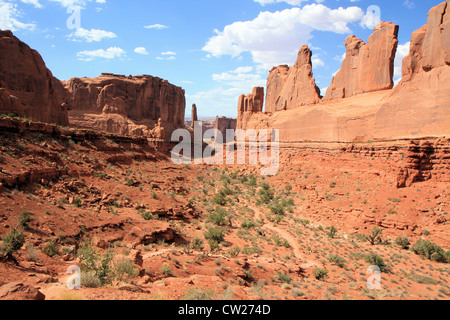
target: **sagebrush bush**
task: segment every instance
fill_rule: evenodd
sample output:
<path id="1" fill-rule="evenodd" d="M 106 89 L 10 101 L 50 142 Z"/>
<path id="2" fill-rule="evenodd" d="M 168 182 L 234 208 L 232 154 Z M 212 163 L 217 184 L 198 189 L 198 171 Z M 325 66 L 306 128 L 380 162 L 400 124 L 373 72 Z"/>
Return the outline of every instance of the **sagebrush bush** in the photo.
<path id="1" fill-rule="evenodd" d="M 229 224 L 230 222 L 227 212 L 223 209 L 221 208 L 217 208 L 214 212 L 210 214 L 207 220 L 212 223 L 218 226 L 224 226 Z"/>
<path id="2" fill-rule="evenodd" d="M 27 230 L 28 228 L 28 223 L 32 222 L 35 220 L 32 216 L 31 218 L 31 212 L 27 211 L 23 211 L 25 212 L 22 212 L 18 219 L 19 220 L 19 224 L 23 229 Z"/>
<path id="3" fill-rule="evenodd" d="M 320 281 L 324 280 L 325 278 L 328 274 L 328 270 L 320 269 L 321 268 L 316 268 L 313 272 L 316 279 Z"/>
<path id="4" fill-rule="evenodd" d="M 120 281 L 125 280 L 127 281 L 131 279 L 133 279 L 137 277 L 139 273 L 139 269 L 135 267 L 132 261 L 128 258 L 124 258 L 120 260 L 115 264 L 115 268 L 116 278 Z"/>
<path id="5" fill-rule="evenodd" d="M 376 245 L 374 244 L 381 243 L 382 241 L 382 229 L 375 227 L 372 232 L 371 234 L 366 237 L 367 241 L 369 241 L 371 245 Z"/>
<path id="6" fill-rule="evenodd" d="M 3 243 L 0 248 L 0 257 L 9 259 L 13 259 L 13 254 L 21 249 L 25 242 L 25 236 L 21 230 L 14 229 L 4 236 L 2 238 Z"/>
<path id="7" fill-rule="evenodd" d="M 46 254 L 47 256 L 52 257 L 53 257 L 59 254 L 59 251 L 60 247 L 56 240 L 52 240 L 47 243 L 47 245 L 46 243 L 42 249 L 42 252 Z"/>
<path id="8" fill-rule="evenodd" d="M 218 228 L 209 228 L 208 230 L 204 235 L 206 240 L 210 241 L 214 241 L 220 244 L 220 243 L 224 241 L 224 233 L 222 229 Z"/>
<path id="9" fill-rule="evenodd" d="M 203 240 L 199 238 L 195 238 L 192 242 L 192 244 L 191 245 L 194 250 L 202 251 L 204 248 L 204 243 L 203 245 L 204 241 Z"/>
<path id="10" fill-rule="evenodd" d="M 371 252 L 365 257 L 365 261 L 371 265 L 373 265 L 379 267 L 381 272 L 389 272 L 389 268 L 381 256 L 373 252 Z"/>
<path id="11" fill-rule="evenodd" d="M 102 284 L 100 279 L 97 275 L 96 272 L 90 271 L 92 272 L 82 272 L 81 275 L 81 285 L 82 287 L 91 288 L 98 288 L 102 286 Z"/>
<path id="12" fill-rule="evenodd" d="M 395 244 L 403 248 L 404 249 L 408 249 L 410 245 L 410 240 L 408 238 L 404 237 L 399 237 L 395 240 Z"/>
<path id="13" fill-rule="evenodd" d="M 411 250 L 415 253 L 428 259 L 438 262 L 446 262 L 446 254 L 444 250 L 433 242 L 426 240 L 422 239 L 412 246 Z"/>

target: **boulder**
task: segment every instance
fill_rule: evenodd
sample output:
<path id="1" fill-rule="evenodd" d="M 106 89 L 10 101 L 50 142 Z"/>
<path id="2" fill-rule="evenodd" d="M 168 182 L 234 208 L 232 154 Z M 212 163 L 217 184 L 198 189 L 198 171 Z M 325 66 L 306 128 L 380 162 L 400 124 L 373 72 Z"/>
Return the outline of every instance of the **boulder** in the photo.
<path id="1" fill-rule="evenodd" d="M 43 294 L 37 289 L 31 286 L 22 283 L 14 282 L 15 283 L 10 283 L 0 287 L 0 300 L 45 300 L 45 295 Z"/>

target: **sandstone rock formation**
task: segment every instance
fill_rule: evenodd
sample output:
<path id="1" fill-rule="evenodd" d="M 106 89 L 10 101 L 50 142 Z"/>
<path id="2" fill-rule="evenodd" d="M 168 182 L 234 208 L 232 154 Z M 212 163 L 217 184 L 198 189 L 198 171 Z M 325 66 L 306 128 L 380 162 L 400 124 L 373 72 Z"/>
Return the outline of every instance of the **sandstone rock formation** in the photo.
<path id="1" fill-rule="evenodd" d="M 324 98 L 326 100 L 350 97 L 359 94 L 393 88 L 394 61 L 398 42 L 397 35 L 398 37 L 399 26 L 389 22 L 382 22 L 374 28 L 374 32 L 369 38 L 366 45 L 361 39 L 351 36 L 347 37 L 345 44 L 347 50 L 346 55 L 340 70 L 333 79 Z"/>
<path id="2" fill-rule="evenodd" d="M 374 127 L 374 135 L 388 139 L 424 136 L 441 136 L 450 135 L 450 5 L 450 1 L 448 0 L 429 10 L 427 24 L 412 34 L 410 52 L 408 56 L 403 59 L 403 77 L 401 81 L 385 99 L 376 115 L 376 121 Z"/>
<path id="3" fill-rule="evenodd" d="M 15 301 L 24 300 L 38 300 L 40 301 L 45 300 L 45 295 L 41 293 L 38 289 L 22 283 L 13 282 L 0 287 L 0 300 L 10 300 L 8 301 L 17 300 Z"/>
<path id="4" fill-rule="evenodd" d="M 226 131 L 229 130 L 236 130 L 237 126 L 237 119 L 235 119 L 224 117 L 220 117 L 220 119 L 217 115 L 215 125 L 215 130 L 217 130 L 221 132 L 223 139 L 224 142 L 226 142 L 226 136 L 227 138 Z"/>
<path id="5" fill-rule="evenodd" d="M 292 109 L 299 106 L 314 104 L 320 102 L 320 89 L 316 86 L 312 71 L 312 53 L 308 46 L 302 46 L 299 51 L 297 60 L 294 66 L 290 67 L 283 65 L 272 69 L 268 77 L 266 103 L 265 112 L 271 113 L 282 110 Z"/>
<path id="6" fill-rule="evenodd" d="M 64 125 L 68 125 L 67 111 L 63 105 L 64 89 L 60 83 L 47 68 L 42 58 L 37 51 L 33 50 L 27 45 L 14 36 L 11 31 L 0 31 L 0 88 L 3 88 L 0 93 L 0 113 L 11 113 L 39 121 Z"/>
<path id="7" fill-rule="evenodd" d="M 264 87 L 254 87 L 252 93 L 247 95 L 240 95 L 238 102 L 238 113 L 237 128 L 240 129 L 245 128 L 246 126 L 247 119 L 256 113 L 259 113 L 263 111 L 264 101 Z"/>
<path id="8" fill-rule="evenodd" d="M 444 137 L 450 135 L 450 16 L 449 10 L 450 0 L 447 0 L 429 11 L 427 24 L 412 34 L 410 53 L 403 61 L 403 78 L 395 88 L 391 89 L 392 83 L 393 62 L 397 38 L 398 27 L 391 23 L 383 22 L 374 32 L 367 44 L 352 36 L 347 39 L 347 56 L 340 71 L 333 80 L 325 98 L 318 104 L 309 105 L 305 108 L 300 108 L 273 113 L 255 113 L 243 112 L 241 106 L 239 112 L 240 118 L 238 126 L 243 129 L 280 129 L 280 142 L 302 142 L 306 141 L 327 142 L 366 142 L 370 140 L 388 140 L 433 137 Z M 279 88 L 286 80 L 286 68 L 280 67 L 272 71 L 269 80 L 274 88 Z M 268 99 L 274 100 L 270 94 Z"/>
<path id="9" fill-rule="evenodd" d="M 138 135 L 148 136 L 151 130 L 159 119 L 170 135 L 174 129 L 184 127 L 185 107 L 185 95 L 183 89 L 170 84 L 166 80 L 146 75 L 131 77 L 126 77 L 122 75 L 103 74 L 98 78 L 73 78 L 64 84 L 69 92 L 69 103 L 70 107 L 69 116 L 71 124 L 76 126 L 93 128 L 124 135 Z"/>
<path id="10" fill-rule="evenodd" d="M 192 129 L 194 129 L 195 123 L 195 122 L 199 120 L 198 119 L 197 107 L 194 103 L 192 106 Z"/>

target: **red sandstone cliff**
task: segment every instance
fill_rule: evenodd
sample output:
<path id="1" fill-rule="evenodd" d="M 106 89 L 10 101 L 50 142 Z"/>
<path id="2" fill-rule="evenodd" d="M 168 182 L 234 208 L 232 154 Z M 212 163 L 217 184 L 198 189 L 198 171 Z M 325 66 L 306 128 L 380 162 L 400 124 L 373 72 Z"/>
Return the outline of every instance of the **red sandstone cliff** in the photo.
<path id="1" fill-rule="evenodd" d="M 45 64 L 40 54 L 14 36 L 11 31 L 0 31 L 0 113 L 7 114 L 12 113 L 21 116 L 31 118 L 38 121 L 63 125 L 69 125 L 67 113 L 63 104 L 64 89 L 59 81 L 52 74 Z"/>
<path id="2" fill-rule="evenodd" d="M 254 87 L 252 93 L 245 95 L 244 94 L 239 97 L 238 106 L 238 112 L 237 129 L 243 129 L 247 127 L 247 121 L 253 114 L 262 112 L 264 104 L 264 87 Z"/>
<path id="3" fill-rule="evenodd" d="M 320 89 L 316 86 L 312 71 L 312 53 L 308 46 L 302 46 L 299 51 L 297 61 L 293 67 L 282 66 L 272 69 L 269 75 L 267 85 L 267 92 L 265 112 L 273 112 L 292 109 L 299 106 L 314 104 L 320 102 Z"/>
<path id="4" fill-rule="evenodd" d="M 299 142 L 306 141 L 329 142 L 344 142 L 414 138 L 419 138 L 432 136 L 441 137 L 450 136 L 450 1 L 447 0 L 429 11 L 427 24 L 412 34 L 410 54 L 403 60 L 403 80 L 392 90 L 393 64 L 397 42 L 398 27 L 390 23 L 382 23 L 374 32 L 366 44 L 354 37 L 347 38 L 347 56 L 340 71 L 333 80 L 325 98 L 319 104 L 311 104 L 305 107 L 272 113 L 250 112 L 243 112 L 240 105 L 238 115 L 238 126 L 243 129 L 279 129 L 281 142 Z M 274 93 L 287 83 L 287 67 L 279 67 L 272 70 L 268 82 Z M 273 95 L 268 95 L 269 101 L 274 101 Z"/>
<path id="5" fill-rule="evenodd" d="M 325 100 L 350 97 L 359 94 L 393 88 L 394 61 L 398 43 L 397 35 L 398 37 L 399 26 L 388 22 L 382 22 L 374 29 L 374 33 L 369 38 L 366 45 L 361 39 L 351 36 L 346 39 L 345 44 L 347 50 L 346 55 L 340 70 L 333 79 L 324 98 Z"/>
<path id="6" fill-rule="evenodd" d="M 410 52 L 403 62 L 403 79 L 383 102 L 376 116 L 374 131 L 375 136 L 381 136 L 389 139 L 416 136 L 435 136 L 450 135 L 450 0 L 448 0 L 431 9 L 428 14 L 427 24 L 412 34 Z"/>
<path id="7" fill-rule="evenodd" d="M 73 78 L 64 84 L 68 90 L 70 107 L 69 116 L 71 124 L 76 126 L 93 128 L 119 134 L 138 136 L 151 136 L 150 132 L 160 117 L 169 137 L 173 129 L 184 127 L 185 107 L 185 93 L 183 89 L 170 84 L 165 80 L 147 75 L 128 77 L 121 75 L 103 74 L 99 77 L 93 78 Z"/>

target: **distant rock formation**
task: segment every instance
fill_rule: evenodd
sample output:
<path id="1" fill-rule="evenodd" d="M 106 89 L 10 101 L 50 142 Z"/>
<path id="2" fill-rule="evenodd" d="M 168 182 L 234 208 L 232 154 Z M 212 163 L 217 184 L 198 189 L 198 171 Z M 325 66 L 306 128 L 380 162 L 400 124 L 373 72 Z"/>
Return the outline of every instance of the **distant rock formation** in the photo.
<path id="1" fill-rule="evenodd" d="M 65 125 L 69 124 L 68 117 L 63 98 L 65 95 L 64 89 L 58 79 L 54 78 L 52 74 L 45 64 L 40 54 L 21 41 L 10 31 L 0 31 L 0 89 L 0 113 L 4 114 L 8 114 L 12 113 L 16 115 L 31 118 L 37 121 Z"/>
<path id="2" fill-rule="evenodd" d="M 220 119 L 217 115 L 214 129 L 220 131 L 222 135 L 224 143 L 225 141 L 226 143 L 226 138 L 227 136 L 226 131 L 229 130 L 236 130 L 237 126 L 237 119 L 230 118 L 224 117 L 220 117 Z"/>
<path id="3" fill-rule="evenodd" d="M 394 61 L 398 43 L 398 37 L 399 26 L 389 22 L 382 22 L 374 28 L 374 32 L 369 38 L 366 45 L 361 39 L 351 36 L 347 37 L 345 44 L 347 50 L 346 55 L 340 70 L 333 79 L 324 98 L 325 100 L 345 98 L 360 94 L 365 93 L 389 89 L 393 88 Z"/>
<path id="4" fill-rule="evenodd" d="M 297 60 L 294 66 L 290 67 L 283 65 L 272 69 L 268 77 L 266 103 L 265 112 L 273 113 L 273 112 L 292 109 L 300 106 L 314 104 L 320 102 L 321 98 L 320 94 L 320 90 L 317 86 L 313 77 L 312 68 L 312 52 L 305 44 L 299 51 Z"/>
<path id="5" fill-rule="evenodd" d="M 244 94 L 239 97 L 238 106 L 238 114 L 237 127 L 238 129 L 246 127 L 246 119 L 256 113 L 259 113 L 263 111 L 264 101 L 264 87 L 254 87 L 252 93 L 245 95 Z"/>
<path id="6" fill-rule="evenodd" d="M 192 107 L 192 128 L 193 130 L 195 126 L 195 122 L 199 121 L 198 120 L 198 117 L 197 108 L 196 104 L 193 104 Z"/>
<path id="7" fill-rule="evenodd" d="M 68 101 L 70 106 L 69 117 L 71 125 L 82 127 L 93 128 L 113 133 L 125 135 L 150 136 L 150 132 L 160 118 L 169 136 L 174 129 L 184 127 L 185 109 L 185 93 L 183 89 L 170 84 L 165 80 L 147 75 L 126 77 L 122 75 L 104 73 L 100 77 L 92 78 L 71 78 L 65 85 L 69 93 Z"/>

